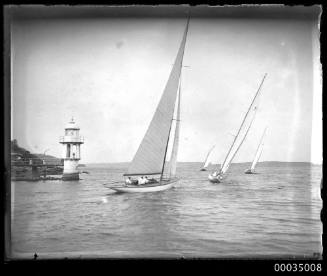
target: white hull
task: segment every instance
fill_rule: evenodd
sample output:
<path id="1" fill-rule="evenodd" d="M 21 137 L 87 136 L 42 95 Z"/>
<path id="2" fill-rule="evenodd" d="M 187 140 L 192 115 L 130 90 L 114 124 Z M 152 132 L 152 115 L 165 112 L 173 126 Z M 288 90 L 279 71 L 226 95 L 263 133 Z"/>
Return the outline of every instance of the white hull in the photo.
<path id="1" fill-rule="evenodd" d="M 222 179 L 222 177 L 221 176 L 217 176 L 209 175 L 208 178 L 210 182 L 215 183 L 220 183 Z"/>
<path id="2" fill-rule="evenodd" d="M 243 172 L 246 174 L 254 174 L 255 173 L 254 170 L 248 169 Z"/>
<path id="3" fill-rule="evenodd" d="M 176 179 L 175 181 L 171 181 L 167 183 L 163 184 L 159 184 L 155 185 L 155 184 L 135 186 L 134 185 L 115 187 L 109 187 L 119 193 L 136 193 L 155 192 L 167 190 L 173 187 L 174 182 L 176 182 Z"/>

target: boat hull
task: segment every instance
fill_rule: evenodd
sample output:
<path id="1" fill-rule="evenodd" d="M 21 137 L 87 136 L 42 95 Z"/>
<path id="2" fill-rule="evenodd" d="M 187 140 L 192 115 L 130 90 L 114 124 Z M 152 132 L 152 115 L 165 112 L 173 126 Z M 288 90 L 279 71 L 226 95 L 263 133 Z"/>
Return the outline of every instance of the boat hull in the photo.
<path id="1" fill-rule="evenodd" d="M 219 176 L 215 176 L 209 175 L 208 178 L 211 183 L 220 183 L 221 181 L 221 177 Z"/>
<path id="2" fill-rule="evenodd" d="M 153 192 L 157 192 L 167 190 L 173 187 L 173 185 L 177 180 L 173 181 L 170 181 L 162 183 L 155 185 L 155 184 L 135 186 L 133 185 L 129 185 L 117 187 L 109 187 L 113 190 L 114 190 L 119 193 L 140 193 Z"/>
<path id="3" fill-rule="evenodd" d="M 201 168 L 200 171 L 207 171 L 207 169 L 203 168 Z"/>
<path id="4" fill-rule="evenodd" d="M 248 169 L 243 172 L 246 174 L 254 174 L 254 171 L 250 170 L 252 169 Z"/>
<path id="5" fill-rule="evenodd" d="M 209 179 L 210 182 L 213 183 L 220 183 L 221 181 L 217 178 L 213 179 Z"/>

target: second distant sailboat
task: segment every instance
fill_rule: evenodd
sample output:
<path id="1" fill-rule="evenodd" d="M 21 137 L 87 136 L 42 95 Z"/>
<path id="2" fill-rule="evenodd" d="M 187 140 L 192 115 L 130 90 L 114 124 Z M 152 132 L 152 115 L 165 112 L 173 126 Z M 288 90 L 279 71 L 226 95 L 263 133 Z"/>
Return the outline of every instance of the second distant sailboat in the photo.
<path id="1" fill-rule="evenodd" d="M 209 166 L 210 161 L 209 160 L 210 153 L 211 153 L 215 146 L 215 145 L 211 147 L 206 156 L 205 160 L 201 169 L 199 170 L 202 171 L 206 171 L 208 166 Z"/>
<path id="2" fill-rule="evenodd" d="M 263 83 L 267 74 L 265 74 L 260 85 L 258 90 L 255 95 L 244 117 L 240 127 L 226 156 L 220 168 L 218 169 L 208 176 L 209 181 L 213 183 L 220 183 L 223 178 L 223 176 L 227 171 L 233 159 L 243 143 L 250 129 L 256 114 L 257 106 L 256 100 L 258 97 Z"/>
<path id="3" fill-rule="evenodd" d="M 255 167 L 261 156 L 263 149 L 263 139 L 265 135 L 266 131 L 267 128 L 266 127 L 261 138 L 253 161 L 251 166 L 252 167 L 248 169 L 243 173 L 248 174 L 254 174 L 255 172 Z"/>

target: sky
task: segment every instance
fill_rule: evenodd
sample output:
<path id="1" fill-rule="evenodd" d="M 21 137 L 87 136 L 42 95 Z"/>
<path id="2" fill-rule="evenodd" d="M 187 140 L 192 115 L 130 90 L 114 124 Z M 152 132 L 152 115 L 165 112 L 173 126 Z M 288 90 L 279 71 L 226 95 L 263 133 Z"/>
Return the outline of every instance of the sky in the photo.
<path id="1" fill-rule="evenodd" d="M 16 21 L 12 26 L 12 139 L 17 139 L 19 145 L 35 153 L 43 153 L 46 149 L 48 154 L 61 157 L 63 150 L 58 138 L 64 134 L 64 128 L 73 116 L 85 141 L 81 148 L 81 163 L 120 162 L 131 161 L 147 129 L 163 91 L 178 50 L 186 24 L 186 18 L 157 18 L 45 19 Z M 216 145 L 211 157 L 213 163 L 220 163 L 224 158 L 265 73 L 267 77 L 263 85 L 258 113 L 248 136 L 233 162 L 251 162 L 264 128 L 268 126 L 261 161 L 322 162 L 322 94 L 319 55 L 319 31 L 317 21 L 262 19 L 191 18 L 185 49 L 182 76 L 180 142 L 178 156 L 180 162 L 203 162 L 209 148 Z"/>

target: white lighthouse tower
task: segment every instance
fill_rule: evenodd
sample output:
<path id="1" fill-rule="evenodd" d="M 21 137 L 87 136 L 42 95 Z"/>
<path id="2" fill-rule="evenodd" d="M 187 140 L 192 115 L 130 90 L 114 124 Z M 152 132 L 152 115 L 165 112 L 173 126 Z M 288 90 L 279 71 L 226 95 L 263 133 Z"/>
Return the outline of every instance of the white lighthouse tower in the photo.
<path id="1" fill-rule="evenodd" d="M 75 122 L 73 117 L 70 122 L 65 126 L 65 136 L 60 137 L 60 142 L 64 147 L 64 152 L 63 150 L 64 156 L 63 155 L 64 163 L 64 168 L 63 173 L 62 180 L 79 180 L 78 162 L 79 162 L 81 156 L 80 153 L 80 147 L 84 142 L 83 137 L 79 136 L 79 132 L 80 128 L 78 126 Z"/>

